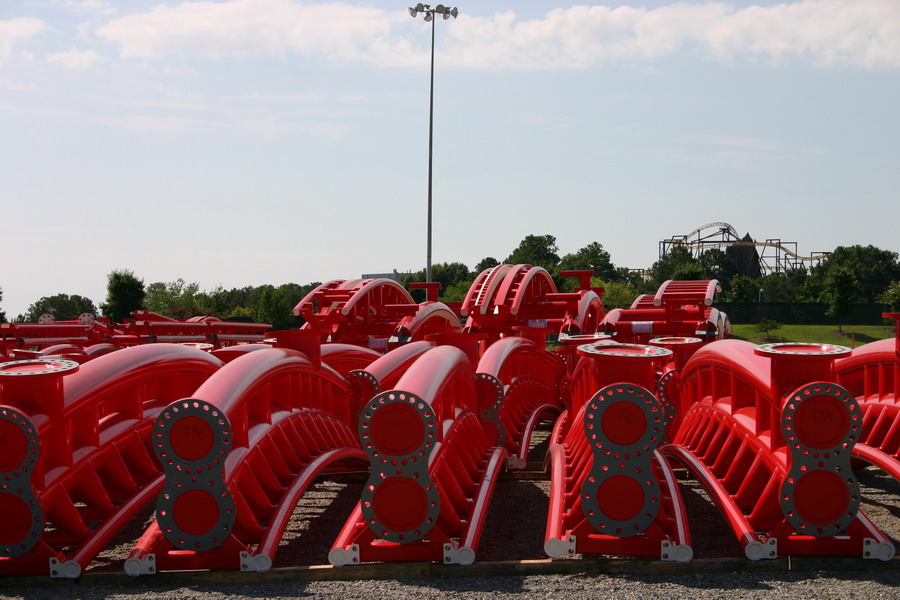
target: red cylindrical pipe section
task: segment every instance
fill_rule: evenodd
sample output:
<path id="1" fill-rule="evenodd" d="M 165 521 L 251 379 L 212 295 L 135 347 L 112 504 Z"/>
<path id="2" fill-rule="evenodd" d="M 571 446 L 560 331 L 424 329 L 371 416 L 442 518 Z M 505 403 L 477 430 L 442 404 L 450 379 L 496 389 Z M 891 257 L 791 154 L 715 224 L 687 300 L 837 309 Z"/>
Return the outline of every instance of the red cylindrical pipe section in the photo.
<path id="1" fill-rule="evenodd" d="M 473 365 L 478 363 L 484 348 L 485 342 L 488 338 L 488 334 L 476 333 L 445 333 L 437 334 L 427 335 L 425 339 L 439 346 L 449 346 L 457 348 L 462 351 Z"/>
<path id="2" fill-rule="evenodd" d="M 18 408 L 32 416 L 46 415 L 49 420 L 61 418 L 64 411 L 64 400 L 63 377 L 78 370 L 80 366 L 74 361 L 47 357 L 49 358 L 13 361 L 0 364 L 0 403 Z M 35 425 L 40 426 L 36 421 Z"/>
<path id="3" fill-rule="evenodd" d="M 608 385 L 619 383 L 632 383 L 652 390 L 655 384 L 656 364 L 669 358 L 673 354 L 670 349 L 638 344 L 610 344 L 600 343 L 578 346 L 578 354 L 590 360 L 593 389 L 598 390 Z"/>
<path id="4" fill-rule="evenodd" d="M 851 355 L 851 349 L 843 346 L 809 343 L 778 343 L 755 347 L 755 354 L 770 358 L 771 387 L 776 398 L 783 398 L 801 386 L 814 381 L 835 382 L 834 360 Z"/>
<path id="5" fill-rule="evenodd" d="M 696 337 L 685 337 L 673 336 L 669 337 L 654 338 L 649 341 L 650 345 L 666 348 L 672 351 L 676 370 L 681 371 L 687 361 L 703 344 L 703 340 Z"/>
<path id="6" fill-rule="evenodd" d="M 313 365 L 318 365 L 321 360 L 321 335 L 317 331 L 296 329 L 270 332 L 267 334 L 276 340 L 276 346 L 280 348 L 286 348 L 299 351 L 303 353 Z"/>

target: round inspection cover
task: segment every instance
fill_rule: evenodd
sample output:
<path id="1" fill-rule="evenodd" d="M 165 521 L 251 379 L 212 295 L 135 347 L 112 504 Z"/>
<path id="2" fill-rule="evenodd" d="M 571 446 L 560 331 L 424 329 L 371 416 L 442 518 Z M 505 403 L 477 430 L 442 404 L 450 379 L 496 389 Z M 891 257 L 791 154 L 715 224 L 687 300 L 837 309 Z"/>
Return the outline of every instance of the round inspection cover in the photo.
<path id="1" fill-rule="evenodd" d="M 834 447 L 843 443 L 849 431 L 851 418 L 849 412 L 839 398 L 826 394 L 817 394 L 804 400 L 797 409 L 793 417 L 793 428 L 799 442 L 808 448 L 817 449 L 825 449 Z"/>
<path id="2" fill-rule="evenodd" d="M 437 521 L 440 511 L 440 497 L 434 484 L 426 473 L 415 473 L 413 478 L 403 475 L 382 478 L 379 473 L 375 472 L 364 487 L 361 496 L 361 511 L 368 528 L 380 539 L 397 543 L 407 543 L 423 539 L 432 529 Z"/>
<path id="3" fill-rule="evenodd" d="M 781 424 L 788 447 L 795 459 L 804 460 L 804 449 L 827 451 L 828 455 L 839 455 L 845 444 L 847 453 L 859 439 L 862 422 L 862 414 L 854 396 L 843 386 L 828 382 L 814 382 L 802 386 L 789 395 L 782 412 Z"/>
<path id="4" fill-rule="evenodd" d="M 596 393 L 588 403 L 585 411 L 583 424 L 585 436 L 595 451 L 609 451 L 624 456 L 652 452 L 662 440 L 665 424 L 665 415 L 658 400 L 651 392 L 641 386 L 623 383 L 606 386 Z"/>
<path id="5" fill-rule="evenodd" d="M 209 533 L 216 525 L 219 519 L 220 508 L 215 498 L 205 490 L 193 489 L 186 491 L 177 497 L 173 505 L 173 514 L 175 523 L 181 530 L 190 535 L 197 536 Z"/>
<path id="6" fill-rule="evenodd" d="M 850 492 L 846 482 L 834 472 L 823 470 L 815 470 L 804 474 L 797 481 L 794 487 L 795 509 L 802 520 L 819 527 L 827 526 L 840 520 L 847 512 L 850 501 Z"/>
<path id="7" fill-rule="evenodd" d="M 372 458 L 373 468 L 389 459 L 393 459 L 393 463 L 400 472 L 418 469 L 418 464 L 427 461 L 427 457 L 437 441 L 438 425 L 435 413 L 426 401 L 411 393 L 394 390 L 380 393 L 361 408 L 358 430 L 359 437 L 362 448 Z"/>
<path id="8" fill-rule="evenodd" d="M 221 465 L 231 448 L 232 434 L 229 420 L 218 408 L 208 402 L 195 399 L 185 399 L 171 404 L 160 413 L 153 428 L 152 437 L 155 451 L 165 470 L 175 464 L 188 467 Z"/>
<path id="9" fill-rule="evenodd" d="M 629 521 L 637 517 L 645 501 L 643 488 L 635 478 L 623 475 L 616 475 L 602 482 L 597 491 L 597 504 L 601 511 L 611 519 L 622 522 Z"/>
<path id="10" fill-rule="evenodd" d="M 384 527 L 393 531 L 401 532 L 415 529 L 425 521 L 428 511 L 428 498 L 425 490 L 412 479 L 403 477 L 395 477 L 386 480 L 376 487 L 373 498 L 373 503 L 376 516 Z"/>

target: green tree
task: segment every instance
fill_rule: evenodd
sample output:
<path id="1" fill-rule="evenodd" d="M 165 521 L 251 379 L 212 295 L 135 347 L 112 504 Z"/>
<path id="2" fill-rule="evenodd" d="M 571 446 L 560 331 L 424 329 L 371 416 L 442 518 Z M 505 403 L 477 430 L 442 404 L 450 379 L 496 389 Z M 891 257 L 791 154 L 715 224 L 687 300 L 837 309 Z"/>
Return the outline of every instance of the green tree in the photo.
<path id="1" fill-rule="evenodd" d="M 0 310 L 0 323 L 6 323 L 7 321 L 5 313 L 3 310 Z M 2 292 L 2 288 L 0 288 L 0 302 L 2 302 L 2 298 L 3 296 Z"/>
<path id="2" fill-rule="evenodd" d="M 735 275 L 729 283 L 729 291 L 722 293 L 722 300 L 729 302 L 757 302 L 759 297 L 759 288 L 754 280 L 747 276 L 743 275 Z"/>
<path id="3" fill-rule="evenodd" d="M 880 301 L 887 305 L 889 312 L 900 312 L 900 281 L 894 281 L 889 286 L 885 292 L 881 296 Z"/>
<path id="4" fill-rule="evenodd" d="M 143 280 L 137 278 L 131 270 L 123 269 L 114 270 L 108 274 L 107 293 L 106 303 L 102 303 L 100 307 L 104 316 L 109 318 L 114 322 L 120 323 L 135 310 L 141 309 L 146 293 Z"/>
<path id="5" fill-rule="evenodd" d="M 762 291 L 762 298 L 767 302 L 789 303 L 798 301 L 801 297 L 801 293 L 805 276 L 801 276 L 794 271 L 804 271 L 800 269 L 785 272 L 771 273 L 756 280 L 756 284 Z"/>
<path id="6" fill-rule="evenodd" d="M 77 319 L 81 314 L 88 313 L 96 315 L 97 309 L 93 302 L 88 298 L 78 295 L 57 294 L 49 297 L 43 297 L 30 306 L 25 316 L 25 321 L 34 323 L 44 314 L 52 314 L 57 321 Z"/>
<path id="7" fill-rule="evenodd" d="M 738 266 L 734 259 L 721 250 L 713 248 L 702 253 L 698 259 L 702 272 L 702 279 L 715 279 L 719 281 L 723 288 L 727 287 L 731 279 L 738 274 Z"/>
<path id="8" fill-rule="evenodd" d="M 856 298 L 859 284 L 853 272 L 845 267 L 838 266 L 831 268 L 825 282 L 824 299 L 828 305 L 825 313 L 838 319 L 839 331 L 842 331 L 842 321 L 851 311 Z"/>
<path id="9" fill-rule="evenodd" d="M 814 268 L 812 278 L 817 279 L 820 289 L 827 288 L 826 281 L 832 269 L 839 267 L 847 268 L 853 274 L 857 281 L 857 291 L 853 299 L 858 302 L 874 303 L 893 281 L 900 279 L 900 266 L 897 252 L 880 249 L 871 245 L 865 246 L 856 245 L 847 247 L 841 246 L 837 247 L 821 264 Z"/>
<path id="10" fill-rule="evenodd" d="M 199 284 L 195 282 L 187 283 L 180 278 L 174 281 L 166 283 L 160 282 L 155 282 L 148 285 L 144 303 L 145 307 L 149 310 L 174 319 L 182 320 L 197 316 L 204 315 L 204 311 L 201 305 L 201 300 L 206 301 L 206 299 L 200 298 Z"/>
<path id="11" fill-rule="evenodd" d="M 475 275 L 471 273 L 465 264 L 459 262 L 445 263 L 432 264 L 432 280 L 441 284 L 439 292 L 439 299 L 443 299 L 447 291 L 461 283 L 467 284 L 466 290 L 474 279 Z M 425 270 L 417 271 L 403 276 L 400 281 L 401 285 L 408 287 L 409 283 L 425 281 Z M 419 302 L 424 301 L 425 295 L 424 290 L 411 290 L 411 295 Z"/>
<path id="12" fill-rule="evenodd" d="M 651 276 L 657 287 L 665 281 L 675 279 L 674 275 L 679 266 L 685 264 L 699 264 L 697 260 L 692 255 L 689 249 L 682 246 L 673 246 L 668 253 L 653 264 L 650 269 Z"/>
<path id="13" fill-rule="evenodd" d="M 594 275 L 604 281 L 619 281 L 619 272 L 611 261 L 610 255 L 599 242 L 593 242 L 573 253 L 563 256 L 559 264 L 560 270 L 592 270 Z"/>
<path id="14" fill-rule="evenodd" d="M 504 262 L 510 264 L 527 264 L 542 267 L 553 275 L 557 275 L 560 259 L 555 237 L 551 235 L 527 235 L 516 249 L 508 256 Z"/>
<path id="15" fill-rule="evenodd" d="M 473 282 L 474 281 L 462 281 L 451 285 L 446 290 L 442 289 L 442 293 L 440 300 L 444 302 L 463 302 Z"/>
<path id="16" fill-rule="evenodd" d="M 685 262 L 677 265 L 672 275 L 672 280 L 701 280 L 705 279 L 703 270 L 700 264 L 696 263 Z"/>
<path id="17" fill-rule="evenodd" d="M 603 287 L 605 291 L 602 297 L 602 301 L 606 310 L 611 310 L 617 308 L 629 308 L 640 293 L 635 287 L 630 284 L 616 281 L 610 282 L 605 282 L 599 279 L 593 278 L 591 283 L 593 287 Z"/>
<path id="18" fill-rule="evenodd" d="M 499 261 L 495 258 L 490 256 L 484 258 L 476 264 L 474 271 L 476 275 L 487 269 L 492 268 L 499 265 Z"/>
<path id="19" fill-rule="evenodd" d="M 257 322 L 270 324 L 275 331 L 290 329 L 294 323 L 294 318 L 292 312 L 293 307 L 280 289 L 271 288 L 263 291 L 256 307 L 256 316 Z"/>
<path id="20" fill-rule="evenodd" d="M 775 320 L 771 319 L 761 319 L 756 326 L 756 331 L 760 333 L 765 333 L 766 337 L 767 338 L 771 337 L 770 332 L 781 328 L 781 323 Z"/>

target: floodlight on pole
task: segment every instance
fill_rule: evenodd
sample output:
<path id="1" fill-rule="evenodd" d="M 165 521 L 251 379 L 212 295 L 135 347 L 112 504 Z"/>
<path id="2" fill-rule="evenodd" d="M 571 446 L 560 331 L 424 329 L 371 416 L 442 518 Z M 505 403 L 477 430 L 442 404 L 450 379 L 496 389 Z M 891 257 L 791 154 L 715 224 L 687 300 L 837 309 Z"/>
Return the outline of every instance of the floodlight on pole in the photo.
<path id="1" fill-rule="evenodd" d="M 428 178 L 427 223 L 427 241 L 426 282 L 432 282 L 432 181 L 433 147 L 433 113 L 434 81 L 435 15 L 440 14 L 445 21 L 451 17 L 455 18 L 459 15 L 457 7 L 447 7 L 441 4 L 433 8 L 427 4 L 420 3 L 408 9 L 411 16 L 415 19 L 421 12 L 425 21 L 432 23 L 431 55 L 430 84 L 429 120 Z"/>

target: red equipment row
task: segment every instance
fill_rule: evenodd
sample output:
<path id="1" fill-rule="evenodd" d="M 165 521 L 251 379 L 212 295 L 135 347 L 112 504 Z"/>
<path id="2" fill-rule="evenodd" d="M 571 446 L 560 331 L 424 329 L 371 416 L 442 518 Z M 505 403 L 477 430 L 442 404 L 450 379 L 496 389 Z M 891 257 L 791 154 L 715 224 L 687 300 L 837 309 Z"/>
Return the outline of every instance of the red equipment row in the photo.
<path id="1" fill-rule="evenodd" d="M 35 358 L 48 355 L 59 355 L 79 363 L 85 362 L 99 355 L 119 348 L 158 342 L 208 344 L 210 348 L 219 348 L 237 344 L 263 342 L 265 332 L 271 329 L 271 325 L 258 323 L 225 322 L 213 317 L 195 317 L 181 322 L 149 311 L 138 310 L 131 313 L 134 318 L 122 324 L 112 324 L 107 319 L 95 320 L 92 314 L 85 313 L 76 320 L 66 321 L 55 321 L 51 315 L 43 315 L 37 323 L 0 323 L 0 358 Z"/>
<path id="2" fill-rule="evenodd" d="M 165 343 L 119 350 L 81 365 L 51 356 L 0 364 L 0 470 L 0 573 L 50 572 L 53 576 L 74 577 L 140 508 L 157 497 L 157 518 L 138 543 L 124 568 L 134 575 L 173 569 L 220 568 L 268 571 L 296 503 L 315 478 L 324 472 L 369 470 L 360 502 L 348 519 L 328 558 L 334 564 L 423 559 L 464 565 L 474 561 L 495 482 L 502 468 L 522 468 L 539 421 L 555 421 L 548 453 L 551 482 L 545 549 L 552 556 L 617 554 L 685 561 L 694 556 L 687 518 L 674 468 L 685 467 L 706 489 L 750 558 L 811 554 L 846 554 L 885 559 L 893 557 L 894 545 L 859 511 L 860 494 L 850 459 L 870 461 L 898 477 L 900 340 L 874 343 L 855 351 L 825 345 L 758 346 L 733 340 L 709 342 L 728 329 L 717 324 L 716 336 L 689 337 L 684 330 L 709 332 L 709 308 L 717 283 L 667 283 L 657 296 L 678 337 L 648 339 L 651 345 L 613 341 L 596 332 L 603 320 L 598 290 L 589 288 L 589 274 L 579 273 L 580 289 L 572 295 L 558 295 L 544 269 L 505 265 L 482 273 L 462 306 L 468 317 L 463 334 L 450 311 L 432 298 L 418 306 L 385 280 L 326 283 L 297 306 L 311 318 L 305 330 L 276 333 L 272 344 L 245 344 L 207 352 Z M 544 348 L 548 331 L 564 331 L 567 344 L 552 353 Z M 367 347 L 396 345 L 382 355 Z"/>

